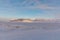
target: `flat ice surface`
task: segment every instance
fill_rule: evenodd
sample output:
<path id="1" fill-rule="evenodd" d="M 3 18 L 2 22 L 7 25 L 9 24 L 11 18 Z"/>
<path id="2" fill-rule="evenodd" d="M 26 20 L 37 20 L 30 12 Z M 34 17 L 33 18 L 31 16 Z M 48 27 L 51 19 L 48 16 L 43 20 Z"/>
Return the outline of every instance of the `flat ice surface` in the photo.
<path id="1" fill-rule="evenodd" d="M 0 22 L 0 40 L 60 40 L 60 23 L 21 23 L 13 22 L 15 23 L 5 22 Z"/>

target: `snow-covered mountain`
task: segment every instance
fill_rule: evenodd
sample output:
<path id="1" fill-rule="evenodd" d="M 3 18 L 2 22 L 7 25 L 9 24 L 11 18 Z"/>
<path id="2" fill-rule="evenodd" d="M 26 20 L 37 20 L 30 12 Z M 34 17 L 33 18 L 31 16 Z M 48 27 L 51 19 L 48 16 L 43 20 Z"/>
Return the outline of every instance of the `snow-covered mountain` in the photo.
<path id="1" fill-rule="evenodd" d="M 32 22 L 44 22 L 42 23 L 47 22 L 53 22 L 51 23 L 56 22 L 60 22 L 60 19 L 33 19 L 35 20 L 31 19 L 12 19 L 14 20 L 10 20 L 10 22 L 29 22 L 27 23 Z"/>

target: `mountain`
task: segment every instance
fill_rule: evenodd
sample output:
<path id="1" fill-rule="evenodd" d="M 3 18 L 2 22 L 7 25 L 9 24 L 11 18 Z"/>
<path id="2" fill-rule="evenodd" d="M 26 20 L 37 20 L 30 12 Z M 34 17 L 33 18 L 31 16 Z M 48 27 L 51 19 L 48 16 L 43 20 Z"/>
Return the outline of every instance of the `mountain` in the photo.
<path id="1" fill-rule="evenodd" d="M 10 20 L 10 22 L 60 22 L 60 18 L 59 20 L 57 19 L 33 19 L 35 20 L 31 19 L 12 19 L 14 20 Z"/>
<path id="2" fill-rule="evenodd" d="M 32 20 L 30 19 L 12 19 L 14 20 L 10 20 L 10 22 L 32 22 Z"/>

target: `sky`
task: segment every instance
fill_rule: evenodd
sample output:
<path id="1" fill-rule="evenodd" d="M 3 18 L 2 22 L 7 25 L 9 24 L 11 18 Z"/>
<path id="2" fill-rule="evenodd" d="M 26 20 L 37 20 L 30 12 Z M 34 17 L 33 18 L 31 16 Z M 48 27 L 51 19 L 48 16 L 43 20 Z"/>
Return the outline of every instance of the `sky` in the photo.
<path id="1" fill-rule="evenodd" d="M 60 18 L 60 0 L 0 0 L 0 18 Z"/>

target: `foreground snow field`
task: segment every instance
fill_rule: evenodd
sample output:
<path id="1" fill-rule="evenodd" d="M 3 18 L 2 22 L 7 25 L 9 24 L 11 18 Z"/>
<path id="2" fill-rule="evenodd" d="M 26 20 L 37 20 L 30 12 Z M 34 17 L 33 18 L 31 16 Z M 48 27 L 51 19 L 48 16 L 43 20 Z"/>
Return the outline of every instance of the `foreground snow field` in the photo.
<path id="1" fill-rule="evenodd" d="M 60 23 L 21 23 L 13 22 L 15 23 L 7 22 L 0 22 L 0 40 L 60 40 Z"/>

